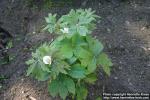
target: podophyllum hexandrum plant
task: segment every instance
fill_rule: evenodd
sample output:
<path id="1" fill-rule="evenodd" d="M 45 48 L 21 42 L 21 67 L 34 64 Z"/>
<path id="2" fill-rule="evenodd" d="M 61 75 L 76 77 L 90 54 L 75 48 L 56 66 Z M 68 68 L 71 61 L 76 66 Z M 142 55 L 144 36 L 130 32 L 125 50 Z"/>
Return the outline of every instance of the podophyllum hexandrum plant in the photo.
<path id="1" fill-rule="evenodd" d="M 96 18 L 100 18 L 98 16 L 94 14 L 95 12 L 90 9 L 80 9 L 76 10 L 72 10 L 66 15 L 61 16 L 57 21 L 56 16 L 56 14 L 52 15 L 53 14 L 49 14 L 46 18 L 47 25 L 44 29 L 49 31 L 49 33 L 57 34 L 57 38 L 53 41 L 49 43 L 42 44 L 33 54 L 32 52 L 32 58 L 26 62 L 29 67 L 27 71 L 27 75 L 30 75 L 41 81 L 44 81 L 49 80 L 48 87 L 50 94 L 54 97 L 58 95 L 63 99 L 70 95 L 73 99 L 79 100 L 83 100 L 86 99 L 88 92 L 87 88 L 87 84 L 94 84 L 97 79 L 97 76 L 96 71 L 99 67 L 103 67 L 102 68 L 107 75 L 110 75 L 110 71 L 112 64 L 111 60 L 108 57 L 103 51 L 103 46 L 101 42 L 91 36 L 92 30 L 96 29 L 95 28 L 95 24 Z"/>

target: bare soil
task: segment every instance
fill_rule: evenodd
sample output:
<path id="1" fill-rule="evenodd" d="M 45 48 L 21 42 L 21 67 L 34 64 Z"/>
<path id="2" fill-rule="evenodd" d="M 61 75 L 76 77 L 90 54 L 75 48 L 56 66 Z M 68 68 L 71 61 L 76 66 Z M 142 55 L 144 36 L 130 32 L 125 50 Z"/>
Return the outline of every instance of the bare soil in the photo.
<path id="1" fill-rule="evenodd" d="M 8 64 L 0 66 L 0 75 L 3 75 L 8 78 L 0 82 L 3 86 L 0 92 L 0 100 L 32 100 L 33 97 L 37 100 L 60 100 L 59 97 L 53 99 L 49 94 L 47 90 L 47 82 L 39 82 L 30 77 L 26 77 L 26 71 L 28 66 L 24 64 L 26 60 L 31 57 L 31 52 L 34 51 L 37 46 L 45 41 L 50 41 L 54 37 L 47 33 L 41 31 L 45 23 L 43 18 L 49 13 L 57 13 L 59 16 L 68 12 L 72 9 L 83 8 L 91 8 L 96 11 L 97 14 L 102 17 L 101 21 L 97 21 L 97 29 L 93 32 L 93 36 L 99 39 L 105 46 L 105 50 L 112 60 L 114 64 L 112 68 L 112 72 L 110 77 L 106 76 L 101 70 L 97 72 L 99 76 L 98 80 L 95 85 L 89 85 L 89 92 L 87 100 L 95 100 L 96 97 L 101 96 L 103 92 L 115 93 L 126 92 L 139 92 L 150 93 L 150 0 L 86 0 L 73 2 L 72 4 L 63 6 L 51 7 L 48 9 L 34 9 L 30 7 L 26 6 L 25 0 L 0 0 L 0 26 L 9 31 L 13 36 L 13 48 L 9 49 L 9 54 L 14 56 L 14 59 Z M 38 4 L 40 5 L 40 1 Z"/>

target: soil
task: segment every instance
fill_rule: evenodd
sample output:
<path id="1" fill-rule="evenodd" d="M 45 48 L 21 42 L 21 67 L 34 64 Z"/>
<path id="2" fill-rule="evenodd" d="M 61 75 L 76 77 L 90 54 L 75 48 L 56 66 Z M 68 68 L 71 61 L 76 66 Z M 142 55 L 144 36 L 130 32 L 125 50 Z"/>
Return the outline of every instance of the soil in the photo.
<path id="1" fill-rule="evenodd" d="M 50 41 L 54 37 L 49 34 L 42 31 L 43 25 L 45 24 L 44 17 L 49 13 L 57 13 L 59 16 L 68 12 L 72 9 L 83 8 L 91 8 L 96 11 L 97 14 L 102 17 L 101 21 L 97 21 L 97 29 L 93 32 L 93 36 L 99 39 L 105 46 L 105 50 L 112 60 L 113 64 L 111 75 L 110 77 L 106 76 L 102 70 L 97 72 L 99 76 L 98 80 L 95 85 L 90 85 L 87 100 L 94 100 L 104 92 L 109 93 L 115 93 L 128 92 L 135 93 L 137 92 L 150 93 L 150 0 L 87 0 L 72 2 L 71 4 L 63 6 L 59 5 L 51 7 L 48 9 L 40 9 L 42 8 L 34 9 L 27 6 L 25 2 L 27 0 L 0 0 L 0 26 L 7 30 L 13 37 L 13 47 L 9 50 L 9 54 L 13 56 L 13 58 L 9 64 L 3 65 L 0 66 L 0 74 L 8 78 L 0 82 L 3 86 L 0 92 L 0 96 L 1 100 L 34 100 L 34 98 L 37 100 L 60 100 L 59 97 L 53 99 L 49 94 L 47 90 L 47 82 L 40 82 L 30 77 L 26 77 L 27 64 L 26 66 L 25 61 L 31 57 L 31 52 L 34 51 L 37 46 L 45 41 Z M 36 4 L 40 4 L 41 0 Z"/>

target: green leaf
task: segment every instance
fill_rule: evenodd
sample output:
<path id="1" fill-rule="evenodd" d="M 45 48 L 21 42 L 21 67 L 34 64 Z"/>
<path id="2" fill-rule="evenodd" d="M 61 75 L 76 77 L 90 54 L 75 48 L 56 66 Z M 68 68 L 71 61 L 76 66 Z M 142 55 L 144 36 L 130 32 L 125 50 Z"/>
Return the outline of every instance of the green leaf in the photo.
<path id="1" fill-rule="evenodd" d="M 6 46 L 6 49 L 9 49 L 13 47 L 13 41 L 11 40 L 9 40 Z"/>
<path id="2" fill-rule="evenodd" d="M 55 97 L 59 92 L 59 87 L 60 85 L 58 80 L 52 80 L 49 84 L 48 86 L 48 90 L 53 97 Z"/>
<path id="3" fill-rule="evenodd" d="M 40 65 L 42 70 L 46 72 L 51 72 L 50 69 L 51 65 L 49 65 L 43 64 L 41 61 Z"/>
<path id="4" fill-rule="evenodd" d="M 107 75 L 110 75 L 111 68 L 109 68 L 113 65 L 111 61 L 105 53 L 101 53 L 98 58 L 97 63 L 98 64 L 100 64 Z"/>
<path id="5" fill-rule="evenodd" d="M 95 71 L 97 67 L 96 64 L 96 59 L 94 58 L 89 62 L 88 66 L 87 70 L 88 68 L 88 74 L 89 74 Z"/>
<path id="6" fill-rule="evenodd" d="M 97 97 L 96 100 L 102 100 L 102 98 L 101 97 Z"/>
<path id="7" fill-rule="evenodd" d="M 60 75 L 56 78 L 56 79 L 51 81 L 51 83 L 50 83 L 48 88 L 50 93 L 53 97 L 57 95 L 58 93 L 60 97 L 64 100 L 65 100 L 65 99 L 68 94 L 68 93 L 72 93 L 75 94 L 75 84 L 73 80 L 69 77 L 66 76 L 62 74 Z"/>
<path id="8" fill-rule="evenodd" d="M 75 64 L 77 65 L 72 66 L 69 71 L 68 74 L 72 77 L 74 78 L 81 79 L 85 77 L 85 69 L 79 64 Z"/>
<path id="9" fill-rule="evenodd" d="M 45 20 L 47 23 L 48 25 L 42 30 L 47 30 L 51 33 L 53 33 L 55 31 L 56 27 L 56 14 L 52 15 L 51 12 L 48 16 L 48 17 L 45 18 Z"/>
<path id="10" fill-rule="evenodd" d="M 69 29 L 71 30 L 69 30 L 71 35 L 74 36 L 72 35 L 77 33 L 77 29 L 76 25 L 72 25 L 72 27 L 71 25 Z"/>
<path id="11" fill-rule="evenodd" d="M 74 62 L 78 59 L 77 58 L 73 56 L 72 58 L 68 59 L 69 64 L 71 64 L 76 63 Z"/>
<path id="12" fill-rule="evenodd" d="M 90 22 L 92 18 L 90 18 L 90 20 L 85 18 L 85 16 L 80 16 L 79 20 L 79 24 L 83 25 L 82 24 L 84 25 L 85 24 L 91 23 Z"/>
<path id="13" fill-rule="evenodd" d="M 87 46 L 87 42 L 86 42 L 84 37 L 79 35 L 80 34 L 74 34 L 71 39 L 72 39 L 72 45 L 76 47 L 81 46 Z"/>
<path id="14" fill-rule="evenodd" d="M 42 69 L 39 63 L 34 61 L 33 59 L 26 62 L 26 63 L 31 65 L 29 66 L 27 72 L 27 76 L 31 75 L 32 76 L 39 80 L 40 81 L 44 81 L 48 79 L 50 77 L 48 72 L 42 70 Z"/>
<path id="15" fill-rule="evenodd" d="M 67 86 L 66 88 L 64 84 L 60 84 L 59 89 L 59 94 L 62 99 L 65 100 L 65 99 L 68 94 Z"/>
<path id="16" fill-rule="evenodd" d="M 93 54 L 96 56 L 102 51 L 104 47 L 103 47 L 102 43 L 97 40 L 96 40 L 90 36 L 86 36 L 86 39 L 89 45 L 89 47 Z"/>
<path id="17" fill-rule="evenodd" d="M 51 81 L 49 85 L 48 89 L 51 95 L 54 97 L 55 97 L 58 93 L 60 97 L 64 100 L 68 94 L 68 92 L 67 87 L 62 83 L 65 81 L 60 78 L 62 77 L 57 77 L 56 79 Z"/>
<path id="18" fill-rule="evenodd" d="M 33 71 L 35 67 L 36 66 L 30 66 L 29 68 L 28 66 L 27 75 L 28 77 Z"/>
<path id="19" fill-rule="evenodd" d="M 56 14 L 52 15 L 51 13 L 47 15 L 49 16 L 45 18 L 45 19 L 48 24 L 52 24 L 56 23 Z"/>
<path id="20" fill-rule="evenodd" d="M 77 94 L 76 98 L 77 96 L 77 100 L 86 100 L 86 99 L 88 92 L 87 88 L 86 88 L 83 86 L 78 86 L 76 89 Z"/>
<path id="21" fill-rule="evenodd" d="M 48 24 L 49 23 L 51 22 L 49 18 L 45 18 L 45 20 Z"/>
<path id="22" fill-rule="evenodd" d="M 50 67 L 49 65 L 45 65 L 43 62 L 42 58 L 46 55 L 49 55 L 50 47 L 48 44 L 45 44 L 41 45 L 38 49 L 37 48 L 35 53 L 32 53 L 32 59 L 28 60 L 26 63 L 28 66 L 29 64 L 29 67 L 27 71 L 27 76 L 30 75 L 41 81 L 45 81 L 46 80 L 50 77 L 49 73 L 50 71 Z"/>
<path id="23" fill-rule="evenodd" d="M 83 59 L 85 58 L 89 58 L 92 57 L 91 53 L 85 49 L 84 49 L 80 47 L 78 48 L 74 51 L 75 55 L 76 56 Z"/>
<path id="24" fill-rule="evenodd" d="M 51 70 L 51 75 L 54 77 L 58 76 L 60 73 L 67 74 L 67 70 L 71 70 L 70 69 L 71 66 L 69 64 L 62 60 L 55 60 L 53 63 Z"/>
<path id="25" fill-rule="evenodd" d="M 87 32 L 88 34 L 88 29 L 84 26 L 80 26 L 77 28 L 77 32 L 82 36 L 86 36 Z"/>
<path id="26" fill-rule="evenodd" d="M 60 27 L 62 28 L 66 27 L 70 29 L 69 32 L 70 33 L 66 35 L 69 35 L 74 36 L 72 35 L 78 33 L 82 36 L 85 36 L 90 33 L 91 33 L 91 31 L 96 27 L 92 24 L 94 24 L 95 20 L 97 17 L 94 13 L 96 12 L 93 11 L 88 9 L 82 10 L 84 9 L 80 9 L 76 10 L 72 10 L 68 13 L 70 14 L 64 15 L 57 21 L 60 23 Z M 90 27 L 93 26 L 95 27 Z"/>
<path id="27" fill-rule="evenodd" d="M 97 40 L 95 40 L 93 46 L 91 46 L 92 52 L 93 50 L 94 55 L 98 55 L 103 49 L 104 48 L 102 44 L 102 43 Z"/>
<path id="28" fill-rule="evenodd" d="M 91 61 L 91 59 L 87 57 L 88 58 L 80 59 L 79 59 L 81 63 L 82 66 L 87 67 L 87 66 Z"/>
<path id="29" fill-rule="evenodd" d="M 29 65 L 35 62 L 33 61 L 35 60 L 31 59 L 25 62 L 27 63 L 25 64 Z"/>
<path id="30" fill-rule="evenodd" d="M 50 77 L 49 73 L 46 72 L 42 70 L 41 69 L 39 65 L 36 65 L 36 67 L 34 67 L 34 71 L 32 71 L 32 76 L 33 76 L 40 81 L 44 81 L 48 79 Z"/>
<path id="31" fill-rule="evenodd" d="M 61 53 L 63 57 L 64 55 L 64 57 L 69 59 L 70 58 L 73 56 L 73 50 L 71 46 L 72 45 L 66 44 L 62 46 L 60 50 L 60 55 Z"/>
<path id="32" fill-rule="evenodd" d="M 75 94 L 75 84 L 73 80 L 71 78 L 67 77 L 64 79 L 64 83 L 70 93 Z"/>
<path id="33" fill-rule="evenodd" d="M 94 73 L 88 75 L 87 76 L 84 80 L 85 80 L 85 82 L 92 84 L 94 84 L 97 79 L 97 75 Z"/>

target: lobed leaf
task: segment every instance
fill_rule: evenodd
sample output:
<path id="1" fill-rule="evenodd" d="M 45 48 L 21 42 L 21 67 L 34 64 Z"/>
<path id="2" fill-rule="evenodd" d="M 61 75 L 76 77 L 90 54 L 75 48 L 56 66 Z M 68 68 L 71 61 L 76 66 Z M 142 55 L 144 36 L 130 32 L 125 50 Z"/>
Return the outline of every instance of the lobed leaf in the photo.
<path id="1" fill-rule="evenodd" d="M 86 100 L 86 99 L 88 92 L 87 88 L 85 88 L 85 87 L 81 85 L 82 86 L 78 86 L 76 89 L 77 93 L 76 94 L 76 99 L 79 100 Z"/>
<path id="2" fill-rule="evenodd" d="M 70 93 L 75 94 L 75 85 L 74 81 L 70 78 L 66 77 L 64 80 L 64 83 Z"/>
<path id="3" fill-rule="evenodd" d="M 89 48 L 94 55 L 95 56 L 99 55 L 99 54 L 103 49 L 104 48 L 102 44 L 102 43 L 97 40 L 94 39 L 90 36 L 86 36 L 86 39 L 89 45 Z"/>
<path id="4" fill-rule="evenodd" d="M 85 77 L 85 69 L 83 67 L 82 68 L 80 64 L 75 64 L 77 65 L 73 65 L 68 72 L 68 73 L 72 78 L 81 79 Z"/>
<path id="5" fill-rule="evenodd" d="M 95 58 L 91 59 L 91 60 L 88 65 L 87 69 L 87 71 L 88 69 L 87 74 L 89 74 L 95 71 L 97 67 L 96 64 L 96 59 Z"/>
<path id="6" fill-rule="evenodd" d="M 53 97 L 57 95 L 58 95 L 64 100 L 65 100 L 66 96 L 70 93 L 75 94 L 75 84 L 73 80 L 71 78 L 61 74 L 61 75 L 56 78 L 56 79 L 51 81 L 48 88 L 50 93 Z"/>
<path id="7" fill-rule="evenodd" d="M 73 50 L 71 46 L 72 45 L 66 44 L 64 45 L 60 48 L 60 54 L 62 54 L 62 56 L 69 59 L 70 58 L 73 56 Z"/>
<path id="8" fill-rule="evenodd" d="M 100 64 L 107 75 L 110 75 L 111 68 L 109 68 L 113 65 L 111 61 L 105 53 L 101 53 L 98 58 L 97 63 L 98 64 Z"/>
<path id="9" fill-rule="evenodd" d="M 97 75 L 94 73 L 87 75 L 85 79 L 84 78 L 85 82 L 92 84 L 94 84 L 97 79 Z"/>

